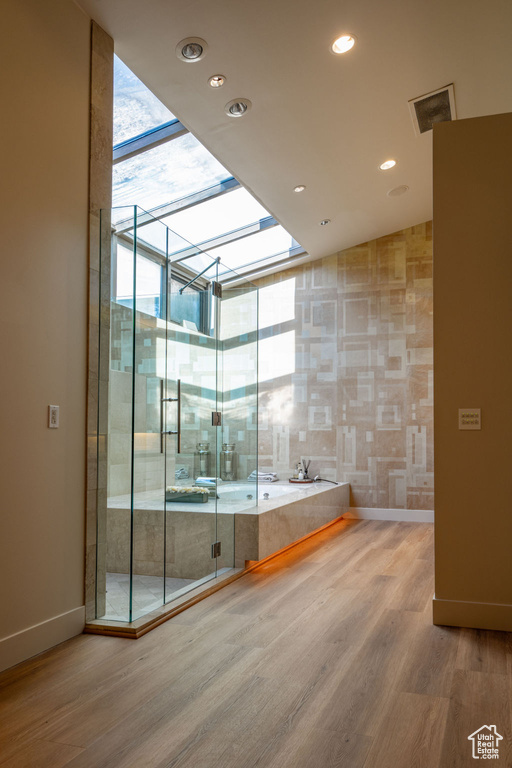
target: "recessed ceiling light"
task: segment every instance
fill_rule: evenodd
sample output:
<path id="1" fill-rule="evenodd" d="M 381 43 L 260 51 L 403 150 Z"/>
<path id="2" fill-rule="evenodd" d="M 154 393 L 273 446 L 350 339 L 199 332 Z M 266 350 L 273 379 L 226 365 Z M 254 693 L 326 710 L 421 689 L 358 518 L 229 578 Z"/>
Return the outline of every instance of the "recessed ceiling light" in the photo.
<path id="1" fill-rule="evenodd" d="M 304 185 L 299 185 L 294 188 L 294 192 L 298 193 L 303 192 L 306 188 L 306 186 Z"/>
<path id="2" fill-rule="evenodd" d="M 337 38 L 331 45 L 330 50 L 335 54 L 342 54 L 347 52 L 352 49 L 355 43 L 355 37 L 351 34 L 344 34 Z"/>
<path id="3" fill-rule="evenodd" d="M 382 170 L 386 170 L 390 169 L 396 165 L 396 161 L 392 159 L 391 159 L 382 163 L 379 167 Z"/>
<path id="4" fill-rule="evenodd" d="M 406 185 L 401 185 L 391 189 L 387 192 L 387 196 L 392 197 L 399 196 L 409 191 L 409 187 Z"/>
<path id="5" fill-rule="evenodd" d="M 179 42 L 175 49 L 177 57 L 181 60 L 187 62 L 196 62 L 202 60 L 206 53 L 208 46 L 206 42 L 202 39 L 197 37 L 189 37 Z"/>
<path id="6" fill-rule="evenodd" d="M 217 88 L 221 87 L 225 84 L 226 80 L 226 76 L 219 74 L 213 76 L 209 78 L 208 83 L 212 88 Z"/>
<path id="7" fill-rule="evenodd" d="M 319 222 L 320 227 L 321 226 L 325 226 L 328 225 L 331 221 L 330 219 L 325 219 Z"/>
<path id="8" fill-rule="evenodd" d="M 247 99 L 238 98 L 231 101 L 226 104 L 224 109 L 227 115 L 231 117 L 241 117 L 249 111 L 252 106 L 251 102 Z"/>

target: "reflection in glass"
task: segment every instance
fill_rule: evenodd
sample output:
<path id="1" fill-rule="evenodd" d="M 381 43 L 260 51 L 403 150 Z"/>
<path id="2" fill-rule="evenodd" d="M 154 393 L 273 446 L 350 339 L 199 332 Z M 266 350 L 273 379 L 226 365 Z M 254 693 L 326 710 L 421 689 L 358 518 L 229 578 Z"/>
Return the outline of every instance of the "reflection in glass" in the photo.
<path id="1" fill-rule="evenodd" d="M 137 258 L 137 272 L 136 289 L 137 309 L 150 315 L 161 317 L 162 266 L 138 253 Z M 125 246 L 118 244 L 116 254 L 116 301 L 124 306 L 133 307 L 133 252 Z"/>

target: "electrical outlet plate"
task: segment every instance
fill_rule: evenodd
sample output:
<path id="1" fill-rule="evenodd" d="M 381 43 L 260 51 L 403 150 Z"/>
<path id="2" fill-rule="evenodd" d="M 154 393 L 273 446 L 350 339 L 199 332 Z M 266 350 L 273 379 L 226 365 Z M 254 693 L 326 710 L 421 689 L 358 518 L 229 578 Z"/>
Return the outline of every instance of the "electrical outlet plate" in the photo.
<path id="1" fill-rule="evenodd" d="M 481 409 L 477 408 L 462 408 L 458 410 L 459 418 L 459 430 L 481 430 Z"/>
<path id="2" fill-rule="evenodd" d="M 59 406 L 55 405 L 48 405 L 48 428 L 54 429 L 59 427 Z"/>

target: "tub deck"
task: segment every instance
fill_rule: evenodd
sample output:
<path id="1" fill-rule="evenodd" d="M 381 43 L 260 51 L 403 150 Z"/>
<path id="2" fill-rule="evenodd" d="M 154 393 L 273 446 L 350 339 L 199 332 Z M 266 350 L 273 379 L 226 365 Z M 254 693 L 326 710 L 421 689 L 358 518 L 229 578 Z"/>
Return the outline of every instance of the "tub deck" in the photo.
<path id="1" fill-rule="evenodd" d="M 292 491 L 284 496 L 259 501 L 257 506 L 237 511 L 235 515 L 235 567 L 244 567 L 247 561 L 258 561 L 267 557 L 342 516 L 349 509 L 349 483 L 341 483 L 337 486 L 325 483 L 298 486 L 280 482 L 269 485 L 287 485 Z"/>
<path id="2" fill-rule="evenodd" d="M 277 488 L 288 493 L 266 500 L 259 499 L 257 506 L 254 500 L 222 500 L 222 492 L 217 504 L 217 519 L 214 515 L 216 504 L 168 502 L 164 504 L 160 493 L 151 491 L 136 494 L 134 534 L 136 543 L 134 563 L 137 573 L 157 576 L 163 574 L 163 565 L 160 561 L 163 538 L 163 518 L 164 508 L 167 518 L 167 551 L 166 574 L 176 578 L 196 578 L 211 571 L 210 545 L 217 537 L 222 543 L 221 566 L 234 564 L 236 568 L 244 568 L 247 561 L 257 561 L 265 558 L 342 516 L 349 509 L 349 483 L 341 483 L 337 486 L 324 483 L 297 486 L 282 481 L 274 483 L 259 483 L 259 495 Z M 130 526 L 130 494 L 108 498 L 107 571 L 125 573 L 129 571 L 130 555 L 128 546 Z M 247 484 L 247 492 L 254 492 L 254 485 Z M 239 488 L 245 485 L 237 482 Z"/>

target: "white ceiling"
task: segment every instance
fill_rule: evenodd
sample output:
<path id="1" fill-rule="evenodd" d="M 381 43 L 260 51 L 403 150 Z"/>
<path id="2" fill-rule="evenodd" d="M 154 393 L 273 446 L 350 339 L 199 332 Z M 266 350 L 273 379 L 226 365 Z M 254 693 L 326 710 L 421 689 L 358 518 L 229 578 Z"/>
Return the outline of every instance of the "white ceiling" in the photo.
<path id="1" fill-rule="evenodd" d="M 119 0 L 80 0 L 80 6 L 114 38 L 116 53 L 169 108 L 303 246 L 315 259 L 432 218 L 432 132 L 415 136 L 407 101 L 453 82 L 458 119 L 512 111 L 512 0 L 412 0 L 315 0 Z M 209 46 L 204 60 L 187 64 L 176 58 L 175 47 L 181 39 L 192 36 L 204 38 Z M 354 33 L 358 41 L 352 51 L 339 57 L 330 53 L 330 43 L 342 32 Z M 223 113 L 226 102 L 239 97 L 249 98 L 254 106 L 243 118 L 231 119 Z M 226 86 L 215 90 L 207 85 L 208 76 L 220 73 L 227 76 Z M 403 196 L 388 197 L 386 191 L 404 183 L 411 189 Z M 378 164 L 391 157 L 397 160 L 396 168 L 383 173 Z M 298 184 L 306 184 L 307 190 L 299 195 L 292 190 Z M 318 221 L 331 218 L 331 225 L 320 227 Z"/>

